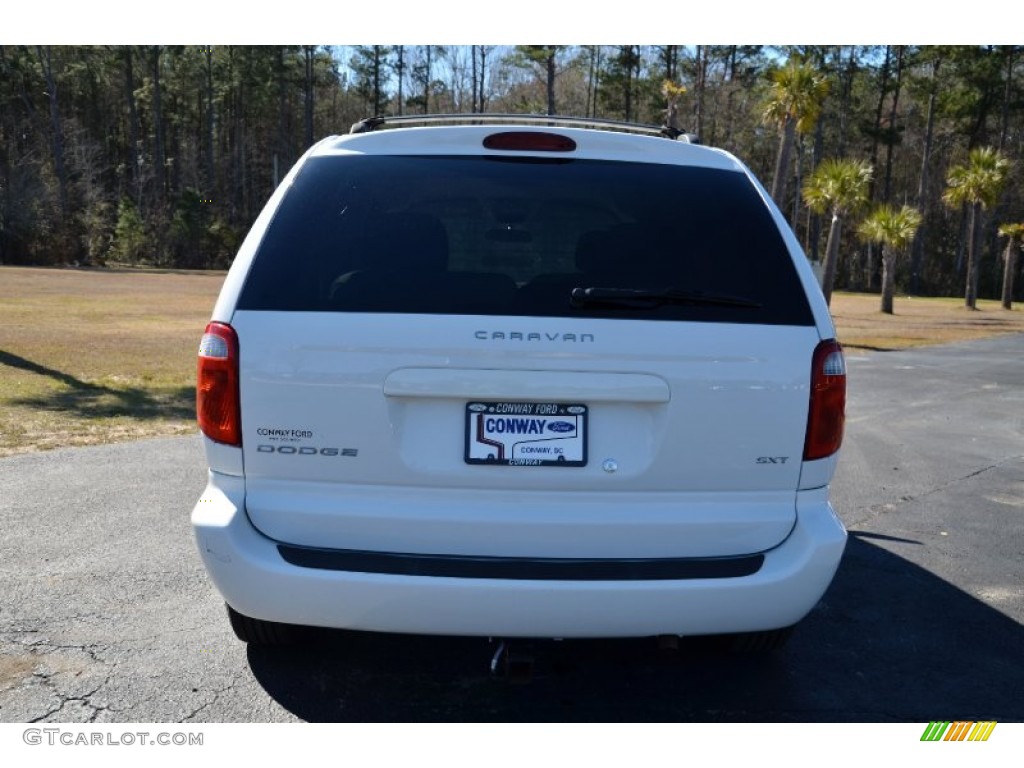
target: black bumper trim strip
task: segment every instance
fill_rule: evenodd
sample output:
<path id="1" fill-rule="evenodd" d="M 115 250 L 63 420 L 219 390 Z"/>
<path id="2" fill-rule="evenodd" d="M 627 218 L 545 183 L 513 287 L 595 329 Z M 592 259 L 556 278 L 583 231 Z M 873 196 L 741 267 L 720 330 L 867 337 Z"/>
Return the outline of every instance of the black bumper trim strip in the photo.
<path id="1" fill-rule="evenodd" d="M 278 550 L 284 560 L 293 565 L 312 569 L 397 575 L 482 579 L 576 581 L 637 581 L 715 579 L 744 577 L 756 573 L 763 564 L 764 554 L 716 558 L 590 559 L 484 557 L 371 552 L 367 551 L 326 549 L 279 544 Z"/>

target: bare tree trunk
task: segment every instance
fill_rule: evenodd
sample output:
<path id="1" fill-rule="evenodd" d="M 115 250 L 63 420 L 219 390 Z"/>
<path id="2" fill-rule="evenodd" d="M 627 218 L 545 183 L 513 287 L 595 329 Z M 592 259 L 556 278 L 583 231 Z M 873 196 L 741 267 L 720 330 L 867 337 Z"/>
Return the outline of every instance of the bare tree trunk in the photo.
<path id="1" fill-rule="evenodd" d="M 166 163 L 168 170 L 168 199 L 173 200 L 177 198 L 181 189 L 182 154 L 181 149 L 180 122 L 171 120 L 168 130 L 167 143 L 169 150 Z M 172 91 L 169 95 L 169 108 L 171 114 L 181 114 L 180 105 L 176 95 Z"/>
<path id="2" fill-rule="evenodd" d="M 402 117 L 404 110 L 404 78 L 405 74 L 404 49 L 403 45 L 396 46 L 397 63 L 396 67 L 397 81 L 398 115 Z"/>
<path id="3" fill-rule="evenodd" d="M 373 79 L 373 93 L 374 117 L 379 116 L 383 114 L 382 97 L 382 75 L 381 71 L 383 54 L 381 45 L 372 45 L 373 55 L 372 63 Z"/>
<path id="4" fill-rule="evenodd" d="M 839 250 L 839 245 L 842 229 L 842 222 L 840 216 L 834 212 L 832 218 L 827 242 L 826 251 L 823 267 L 822 290 L 827 303 L 830 304 L 834 281 L 837 270 Z"/>
<path id="5" fill-rule="evenodd" d="M 722 147 L 727 148 L 732 147 L 732 141 L 735 119 L 735 113 L 734 104 L 736 92 L 736 87 L 731 78 L 726 84 L 725 124 L 724 135 L 722 141 Z"/>
<path id="6" fill-rule="evenodd" d="M 425 48 L 425 71 L 423 97 L 423 114 L 429 114 L 429 99 L 432 77 L 432 47 L 428 45 L 423 47 Z"/>
<path id="7" fill-rule="evenodd" d="M 673 83 L 677 83 L 677 70 L 678 50 L 679 46 L 668 45 L 666 46 L 657 48 L 663 71 L 663 78 Z"/>
<path id="8" fill-rule="evenodd" d="M 725 80 L 726 95 L 725 116 L 725 127 L 723 139 L 723 147 L 727 148 L 731 146 L 734 125 L 735 121 L 734 108 L 734 102 L 737 88 L 734 81 L 736 76 L 736 68 L 737 46 L 731 46 L 727 74 Z"/>
<path id="9" fill-rule="evenodd" d="M 486 112 L 487 108 L 486 87 L 486 58 L 488 51 L 488 46 L 479 46 L 480 58 L 479 93 L 479 106 L 480 112 Z"/>
<path id="10" fill-rule="evenodd" d="M 162 88 L 160 80 L 160 68 L 161 46 L 152 46 L 151 72 L 153 79 L 153 112 L 154 134 L 154 167 L 157 189 L 162 201 L 166 199 L 167 191 L 165 138 L 162 109 Z"/>
<path id="11" fill-rule="evenodd" d="M 142 184 L 139 161 L 139 149 L 138 118 L 136 108 L 132 50 L 132 46 L 125 46 L 124 50 L 125 72 L 125 92 L 128 109 L 129 167 L 128 176 L 134 189 L 136 209 L 140 208 L 142 204 Z"/>
<path id="12" fill-rule="evenodd" d="M 1007 310 L 1012 309 L 1012 303 L 1017 257 L 1017 253 L 1019 249 L 1019 244 L 1016 238 L 1010 237 L 1004 256 L 1004 271 L 1002 289 L 1002 307 Z"/>
<path id="13" fill-rule="evenodd" d="M 707 46 L 696 46 L 695 91 L 695 124 L 694 128 L 699 138 L 704 139 L 704 101 L 706 81 L 707 59 Z"/>
<path id="14" fill-rule="evenodd" d="M 846 136 L 849 119 L 853 74 L 856 58 L 856 46 L 852 45 L 850 49 L 848 61 L 844 68 L 842 58 L 843 46 L 838 46 L 836 52 L 836 69 L 840 84 L 840 90 L 838 102 L 837 122 L 838 126 L 837 137 L 837 155 L 841 158 L 846 156 Z"/>
<path id="15" fill-rule="evenodd" d="M 476 113 L 479 111 L 478 106 L 477 91 L 478 79 L 477 62 L 477 45 L 471 45 L 471 73 L 472 87 L 471 112 Z"/>
<path id="16" fill-rule="evenodd" d="M 546 72 L 547 106 L 547 115 L 556 115 L 555 106 L 555 87 L 556 69 L 555 48 L 551 47 L 545 60 Z"/>
<path id="17" fill-rule="evenodd" d="M 886 162 L 883 198 L 884 202 L 890 202 L 892 174 L 893 154 L 896 137 L 896 130 L 897 110 L 901 87 L 904 52 L 904 46 L 897 46 L 895 82 L 889 118 L 889 129 L 886 154 Z"/>
<path id="18" fill-rule="evenodd" d="M 941 63 L 941 57 L 937 57 L 933 63 L 930 84 L 923 152 L 916 201 L 917 208 L 927 216 L 926 196 L 928 188 L 929 178 L 928 174 L 934 134 L 935 112 L 937 95 L 936 90 L 937 76 Z M 920 274 L 924 251 L 924 227 L 920 227 L 915 234 L 912 247 L 911 260 L 911 277 L 910 288 L 911 294 L 917 294 L 920 289 Z"/>
<path id="19" fill-rule="evenodd" d="M 291 164 L 288 139 L 291 134 L 290 127 L 290 111 L 288 107 L 288 93 L 289 89 L 286 76 L 285 47 L 280 45 L 277 49 L 277 56 L 274 61 L 275 77 L 277 81 L 278 109 L 276 144 L 276 150 L 273 154 L 273 184 L 276 189 L 279 183 L 279 171 L 281 164 L 288 168 Z"/>
<path id="20" fill-rule="evenodd" d="M 780 134 L 780 141 L 777 161 L 770 194 L 772 198 L 780 208 L 784 210 L 784 198 L 786 190 L 791 162 L 792 148 L 795 141 L 796 131 L 796 120 L 788 116 Z"/>
<path id="21" fill-rule="evenodd" d="M 239 81 L 236 87 L 232 89 L 229 137 L 228 147 L 231 157 L 230 185 L 232 221 L 236 222 L 245 221 L 244 206 L 244 168 L 245 164 L 244 149 L 244 124 L 243 113 L 245 100 L 244 89 L 244 77 L 236 74 L 237 57 L 241 55 L 239 47 L 229 46 L 229 57 L 231 69 L 229 82 Z"/>
<path id="22" fill-rule="evenodd" d="M 14 202 L 11 195 L 5 192 L 12 187 L 12 177 L 10 157 L 13 153 L 14 143 L 6 133 L 6 125 L 0 124 L 0 265 L 7 260 L 11 242 L 10 225 L 13 214 Z M 0 68 L 4 64 L 0 52 Z"/>
<path id="23" fill-rule="evenodd" d="M 803 137 L 801 133 L 796 138 L 795 142 L 797 151 L 795 165 L 795 185 L 797 192 L 794 196 L 793 201 L 793 207 L 791 220 L 794 230 L 797 225 L 801 208 L 799 191 L 802 185 L 803 171 L 803 159 L 805 155 Z"/>
<path id="24" fill-rule="evenodd" d="M 882 246 L 882 260 L 883 270 L 882 279 L 881 312 L 893 315 L 894 282 L 895 272 L 895 260 L 896 254 L 895 250 L 889 247 Z"/>
<path id="25" fill-rule="evenodd" d="M 878 169 L 878 147 L 885 99 L 888 92 L 889 75 L 891 58 L 891 46 L 885 46 L 885 56 L 881 72 L 881 79 L 879 91 L 879 97 L 875 115 L 874 129 L 872 138 L 871 165 L 873 169 Z M 869 199 L 875 200 L 875 183 L 876 173 L 871 176 Z"/>
<path id="26" fill-rule="evenodd" d="M 980 228 L 977 223 L 981 212 L 981 205 L 976 203 L 971 206 L 967 242 L 967 283 L 965 293 L 965 306 L 969 309 L 976 310 L 978 275 L 977 240 L 977 233 Z"/>
<path id="27" fill-rule="evenodd" d="M 822 223 L 820 214 L 810 210 L 809 231 L 810 256 L 812 261 L 819 261 L 819 245 Z M 823 117 L 816 121 L 813 146 L 812 147 L 812 171 L 818 167 L 824 150 L 824 129 L 825 121 Z M 824 69 L 824 61 L 820 65 Z"/>
<path id="28" fill-rule="evenodd" d="M 53 70 L 50 46 L 37 47 L 37 53 L 43 72 L 46 83 L 50 111 L 51 131 L 51 145 L 54 162 L 54 167 L 58 182 L 59 199 L 62 217 L 66 222 L 69 212 L 68 178 L 65 165 L 63 129 L 59 105 L 57 85 Z"/>
<path id="29" fill-rule="evenodd" d="M 632 120 L 632 112 L 633 70 L 631 57 L 633 46 L 626 46 L 627 50 L 626 64 L 625 69 L 626 74 L 624 99 L 625 115 L 624 119 L 628 122 Z"/>
<path id="30" fill-rule="evenodd" d="M 1006 61 L 1006 69 L 1002 107 L 1000 135 L 997 149 L 1002 153 L 1004 149 L 1008 133 L 1010 105 L 1012 98 L 1012 89 L 1013 73 L 1015 61 L 1016 46 L 1004 46 Z"/>
<path id="31" fill-rule="evenodd" d="M 596 117 L 596 107 L 598 88 L 598 76 L 600 60 L 600 46 L 590 46 L 590 55 L 588 65 L 588 79 L 586 109 L 586 117 Z"/>
<path id="32" fill-rule="evenodd" d="M 639 115 L 640 101 L 640 87 L 642 72 L 642 46 L 635 46 L 634 69 L 632 81 L 633 86 L 636 90 L 635 99 L 635 115 L 633 119 L 638 119 Z"/>
<path id="33" fill-rule="evenodd" d="M 304 84 L 304 107 L 305 129 L 305 148 L 312 146 L 314 139 L 314 68 L 315 46 L 304 46 L 304 67 L 305 71 Z"/>
<path id="34" fill-rule="evenodd" d="M 207 46 L 205 50 L 206 64 L 206 90 L 205 94 L 206 106 L 206 126 L 205 149 L 206 183 L 208 188 L 205 193 L 207 198 L 213 198 L 216 182 L 216 174 L 214 160 L 215 118 L 213 104 L 213 81 L 212 46 Z"/>

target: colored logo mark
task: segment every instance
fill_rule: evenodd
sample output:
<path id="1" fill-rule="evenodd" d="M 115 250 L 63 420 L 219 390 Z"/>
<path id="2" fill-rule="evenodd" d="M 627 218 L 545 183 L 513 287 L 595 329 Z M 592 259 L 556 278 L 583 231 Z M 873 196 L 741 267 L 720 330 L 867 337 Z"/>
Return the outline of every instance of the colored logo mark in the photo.
<path id="1" fill-rule="evenodd" d="M 573 432 L 576 428 L 574 424 L 562 421 L 548 423 L 547 427 L 548 431 L 562 433 Z"/>
<path id="2" fill-rule="evenodd" d="M 921 737 L 920 741 L 987 741 L 997 723 L 996 721 L 982 721 L 978 722 L 968 721 L 932 721 L 928 725 Z"/>

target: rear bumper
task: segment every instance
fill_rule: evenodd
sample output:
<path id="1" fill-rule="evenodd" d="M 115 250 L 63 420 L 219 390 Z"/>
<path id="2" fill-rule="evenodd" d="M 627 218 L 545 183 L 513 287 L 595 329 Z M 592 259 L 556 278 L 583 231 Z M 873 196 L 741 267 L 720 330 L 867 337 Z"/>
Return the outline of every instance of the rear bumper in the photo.
<path id="1" fill-rule="evenodd" d="M 678 578 L 604 580 L 600 579 L 492 578 L 361 572 L 288 562 L 277 544 L 253 528 L 243 509 L 244 490 L 241 478 L 211 473 L 211 481 L 191 515 L 199 549 L 210 577 L 227 602 L 239 612 L 258 619 L 314 626 L 401 633 L 517 637 L 630 637 L 666 634 L 693 635 L 767 630 L 795 624 L 813 608 L 833 578 L 845 546 L 846 532 L 828 502 L 827 488 L 798 493 L 796 525 L 787 540 L 764 554 L 761 566 L 749 575 Z"/>

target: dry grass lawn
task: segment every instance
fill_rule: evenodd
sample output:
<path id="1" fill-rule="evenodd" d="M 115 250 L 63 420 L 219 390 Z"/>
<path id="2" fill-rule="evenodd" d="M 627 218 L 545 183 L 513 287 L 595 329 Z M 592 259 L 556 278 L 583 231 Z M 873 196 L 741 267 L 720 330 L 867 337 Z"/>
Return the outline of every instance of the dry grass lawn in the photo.
<path id="1" fill-rule="evenodd" d="M 999 301 L 979 300 L 975 311 L 966 309 L 962 298 L 926 298 L 896 297 L 894 303 L 894 315 L 886 315 L 879 311 L 880 299 L 878 295 L 833 293 L 831 309 L 836 324 L 839 339 L 850 354 L 872 350 L 890 351 L 920 346 L 949 343 L 982 338 L 1003 334 L 1024 332 L 1024 311 L 1016 306 L 1010 311 L 1002 309 Z"/>
<path id="2" fill-rule="evenodd" d="M 194 382 L 196 346 L 224 277 L 223 273 L 198 273 L 54 269 L 2 267 L 0 271 L 0 456 L 52 448 L 194 432 Z M 878 313 L 878 296 L 837 293 L 832 306 L 841 341 L 853 355 L 860 350 L 890 350 L 1024 331 L 1024 311 L 1002 311 L 996 302 L 979 302 L 980 311 L 968 312 L 960 299 L 897 299 L 893 317 Z"/>
<path id="3" fill-rule="evenodd" d="M 194 432 L 195 357 L 198 340 L 224 277 L 223 273 L 199 274 L 18 268 L 0 267 L 0 455 L 153 436 Z"/>

